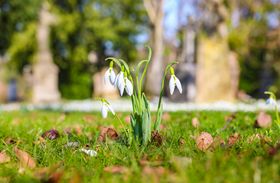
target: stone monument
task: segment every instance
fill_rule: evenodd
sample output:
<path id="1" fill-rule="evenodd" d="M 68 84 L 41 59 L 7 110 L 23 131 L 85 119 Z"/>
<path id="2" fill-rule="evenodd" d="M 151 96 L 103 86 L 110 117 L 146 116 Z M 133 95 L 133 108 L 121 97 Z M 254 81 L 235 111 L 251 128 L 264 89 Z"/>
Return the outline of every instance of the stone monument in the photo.
<path id="1" fill-rule="evenodd" d="M 204 102 L 227 101 L 235 101 L 235 91 L 233 87 L 232 80 L 232 75 L 231 66 L 229 62 L 230 52 L 227 43 L 227 39 L 222 39 L 217 36 L 209 38 L 201 38 L 201 41 L 198 47 L 198 60 L 196 77 L 197 91 L 196 98 L 196 102 Z"/>
<path id="2" fill-rule="evenodd" d="M 49 47 L 49 26 L 55 23 L 55 18 L 48 10 L 48 4 L 44 3 L 40 12 L 39 22 L 37 31 L 38 51 L 37 58 L 37 62 L 33 68 L 33 94 L 32 98 L 33 102 L 37 103 L 48 102 L 57 102 L 60 98 L 60 94 L 58 88 L 58 68 L 53 62 L 51 53 Z"/>

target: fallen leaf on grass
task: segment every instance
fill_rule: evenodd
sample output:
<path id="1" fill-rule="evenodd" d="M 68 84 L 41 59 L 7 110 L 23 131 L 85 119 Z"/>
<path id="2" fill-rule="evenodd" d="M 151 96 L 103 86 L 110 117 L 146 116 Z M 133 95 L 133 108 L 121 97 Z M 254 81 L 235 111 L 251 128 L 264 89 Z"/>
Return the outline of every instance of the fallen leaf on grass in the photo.
<path id="1" fill-rule="evenodd" d="M 17 141 L 10 137 L 7 137 L 5 140 L 5 142 L 7 145 L 14 144 L 17 142 Z"/>
<path id="2" fill-rule="evenodd" d="M 182 146 L 186 144 L 186 143 L 185 139 L 181 137 L 180 139 L 179 137 L 178 143 L 181 147 Z"/>
<path id="3" fill-rule="evenodd" d="M 94 121 L 95 119 L 96 121 L 96 117 L 92 115 L 85 115 L 83 118 L 83 120 L 89 123 Z"/>
<path id="4" fill-rule="evenodd" d="M 213 142 L 213 137 L 211 136 L 212 135 L 206 132 L 202 132 L 196 139 L 196 144 L 199 150 L 200 149 L 202 151 L 204 151 L 208 149 L 211 145 Z"/>
<path id="5" fill-rule="evenodd" d="M 57 172 L 63 172 L 62 169 L 59 169 L 64 165 L 62 164 L 64 163 L 61 162 L 57 163 L 49 167 L 44 167 L 35 169 L 34 172 L 34 177 L 42 182 L 51 182 L 56 181 L 57 183 Z"/>
<path id="6" fill-rule="evenodd" d="M 73 175 L 70 180 L 69 183 L 79 183 L 83 182 L 82 179 L 81 175 L 77 172 L 75 171 L 73 174 Z"/>
<path id="7" fill-rule="evenodd" d="M 124 121 L 128 124 L 130 124 L 130 115 L 126 115 L 128 116 L 125 116 L 125 120 Z"/>
<path id="8" fill-rule="evenodd" d="M 122 174 L 128 172 L 128 168 L 123 166 L 116 165 L 114 166 L 110 166 L 106 167 L 103 169 L 105 173 L 106 172 L 116 174 Z"/>
<path id="9" fill-rule="evenodd" d="M 58 171 L 57 171 L 53 173 L 52 173 L 47 181 L 49 183 L 59 183 L 64 173 L 64 171 L 62 170 Z"/>
<path id="10" fill-rule="evenodd" d="M 58 131 L 54 129 L 50 129 L 52 130 L 49 130 L 45 132 L 41 135 L 44 139 L 54 140 L 58 138 L 60 136 Z"/>
<path id="11" fill-rule="evenodd" d="M 1 151 L 3 152 L 0 152 L 0 164 L 9 162 L 10 160 L 10 155 L 9 157 L 5 151 Z"/>
<path id="12" fill-rule="evenodd" d="M 112 140 L 117 140 L 119 136 L 115 129 L 111 127 L 101 127 L 100 132 L 100 136 L 99 134 L 98 141 L 101 142 L 105 142 L 106 140 L 106 138 L 108 138 Z"/>
<path id="13" fill-rule="evenodd" d="M 280 143 L 277 143 L 274 147 L 270 147 L 268 150 L 268 155 L 273 156 L 277 154 L 279 152 L 280 148 Z"/>
<path id="14" fill-rule="evenodd" d="M 227 146 L 232 146 L 240 139 L 240 135 L 237 133 L 232 134 L 234 135 L 230 135 L 230 136 L 227 143 L 229 145 Z"/>
<path id="15" fill-rule="evenodd" d="M 170 114 L 168 112 L 164 112 L 162 116 L 162 120 L 165 121 L 169 121 L 171 118 Z"/>
<path id="16" fill-rule="evenodd" d="M 160 166 L 157 167 L 145 166 L 143 169 L 142 173 L 145 175 L 151 175 L 156 176 L 158 177 L 163 175 L 167 173 L 168 172 L 164 167 Z"/>
<path id="17" fill-rule="evenodd" d="M 193 117 L 195 118 L 192 118 L 192 125 L 194 128 L 198 128 L 200 125 L 200 123 L 197 117 Z"/>
<path id="18" fill-rule="evenodd" d="M 258 114 L 256 121 L 255 122 L 255 127 L 265 128 L 269 128 L 270 127 L 272 123 L 272 119 L 270 115 L 262 111 Z"/>
<path id="19" fill-rule="evenodd" d="M 214 136 L 213 143 L 212 142 L 211 147 L 215 149 L 215 148 L 219 147 L 223 147 L 221 148 L 225 147 L 225 142 L 220 136 L 216 136 L 215 138 Z"/>
<path id="20" fill-rule="evenodd" d="M 154 142 L 156 146 L 161 146 L 163 142 L 163 138 L 162 137 L 158 131 L 153 131 L 152 134 L 151 142 L 152 140 L 153 144 Z"/>
<path id="21" fill-rule="evenodd" d="M 18 147 L 14 147 L 14 151 L 16 155 L 17 158 L 19 159 L 21 167 L 28 168 L 32 169 L 36 167 L 36 163 L 34 159 L 26 152 L 17 148 Z"/>
<path id="22" fill-rule="evenodd" d="M 77 135 L 82 135 L 83 133 L 83 128 L 79 125 L 78 124 L 74 125 L 75 126 L 65 128 L 64 131 L 65 134 L 70 136 L 74 134 Z"/>

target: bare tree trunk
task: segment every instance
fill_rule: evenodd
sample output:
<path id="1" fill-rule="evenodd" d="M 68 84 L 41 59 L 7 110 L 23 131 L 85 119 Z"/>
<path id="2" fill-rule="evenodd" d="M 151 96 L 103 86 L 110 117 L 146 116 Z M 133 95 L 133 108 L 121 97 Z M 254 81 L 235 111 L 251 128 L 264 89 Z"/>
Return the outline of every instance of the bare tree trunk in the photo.
<path id="1" fill-rule="evenodd" d="M 144 5 L 146 9 L 151 22 L 151 35 L 153 54 L 149 69 L 147 73 L 147 76 L 145 88 L 148 94 L 152 96 L 157 96 L 160 94 L 161 84 L 161 77 L 163 73 L 163 62 L 162 64 L 163 56 L 163 23 L 163 8 L 164 0 L 144 0 Z"/>

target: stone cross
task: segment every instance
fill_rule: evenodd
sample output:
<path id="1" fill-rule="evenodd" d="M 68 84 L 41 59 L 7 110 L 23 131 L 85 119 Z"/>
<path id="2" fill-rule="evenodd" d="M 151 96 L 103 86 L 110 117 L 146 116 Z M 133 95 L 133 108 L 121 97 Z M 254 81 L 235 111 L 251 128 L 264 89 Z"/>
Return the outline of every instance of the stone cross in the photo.
<path id="1" fill-rule="evenodd" d="M 60 98 L 60 94 L 58 88 L 58 68 L 53 62 L 51 52 L 49 48 L 49 37 L 50 25 L 55 24 L 55 17 L 49 11 L 48 4 L 44 3 L 42 8 L 40 11 L 38 28 L 37 29 L 37 38 L 38 46 L 37 61 L 33 68 L 33 94 L 32 98 L 33 102 L 37 103 L 48 102 L 57 102 Z"/>

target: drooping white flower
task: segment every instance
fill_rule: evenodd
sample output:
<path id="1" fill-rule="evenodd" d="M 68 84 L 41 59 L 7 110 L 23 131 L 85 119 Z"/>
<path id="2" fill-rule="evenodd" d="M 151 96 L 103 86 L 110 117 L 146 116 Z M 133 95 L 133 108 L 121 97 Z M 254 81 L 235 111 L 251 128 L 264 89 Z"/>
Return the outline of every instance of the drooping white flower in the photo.
<path id="1" fill-rule="evenodd" d="M 106 118 L 108 114 L 108 110 L 109 111 L 114 115 L 115 115 L 115 113 L 113 109 L 108 102 L 104 101 L 102 101 L 101 113 L 103 118 Z"/>
<path id="2" fill-rule="evenodd" d="M 267 104 L 271 105 L 276 106 L 277 104 L 276 100 L 271 97 L 270 97 L 266 100 L 266 104 Z"/>
<path id="3" fill-rule="evenodd" d="M 182 86 L 180 80 L 173 74 L 172 73 L 169 83 L 170 94 L 173 95 L 175 88 L 176 86 L 181 94 L 182 92 Z"/>
<path id="4" fill-rule="evenodd" d="M 133 86 L 130 80 L 126 77 L 124 79 L 125 85 L 125 89 L 127 94 L 130 96 L 133 94 Z"/>
<path id="5" fill-rule="evenodd" d="M 112 67 L 110 67 L 105 73 L 104 80 L 105 84 L 112 83 L 110 84 L 114 85 L 116 77 L 116 75 Z"/>
<path id="6" fill-rule="evenodd" d="M 124 73 L 121 71 L 117 76 L 115 81 L 114 86 L 118 88 L 121 96 L 122 96 L 125 88 Z"/>

